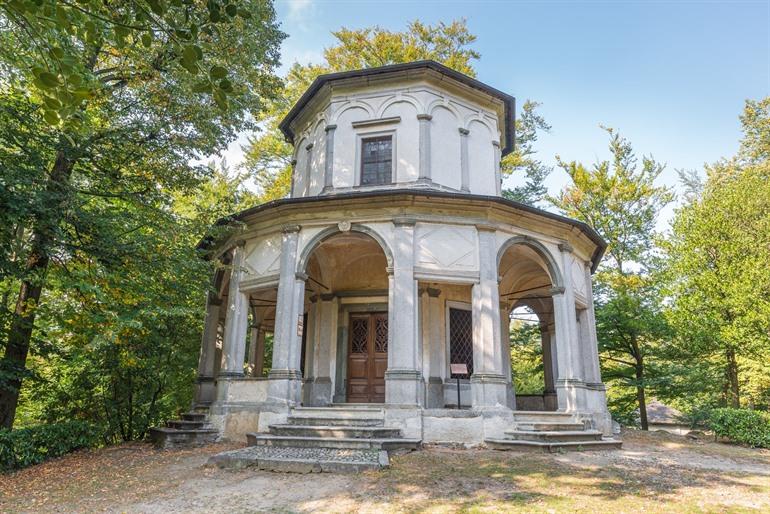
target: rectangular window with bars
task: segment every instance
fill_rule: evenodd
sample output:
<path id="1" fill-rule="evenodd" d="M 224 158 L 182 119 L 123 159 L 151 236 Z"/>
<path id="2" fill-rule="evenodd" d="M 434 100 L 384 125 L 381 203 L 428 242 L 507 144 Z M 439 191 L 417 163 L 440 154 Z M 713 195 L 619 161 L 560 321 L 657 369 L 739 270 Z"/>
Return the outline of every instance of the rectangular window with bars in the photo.
<path id="1" fill-rule="evenodd" d="M 469 378 L 473 371 L 473 348 L 472 325 L 472 314 L 470 310 L 454 308 L 449 308 L 449 315 L 450 353 L 450 364 L 467 364 L 468 375 L 459 375 L 452 374 L 450 378 Z"/>
<path id="2" fill-rule="evenodd" d="M 373 185 L 388 184 L 392 182 L 392 177 L 393 173 L 392 166 L 392 135 L 387 135 L 361 139 L 361 185 Z"/>

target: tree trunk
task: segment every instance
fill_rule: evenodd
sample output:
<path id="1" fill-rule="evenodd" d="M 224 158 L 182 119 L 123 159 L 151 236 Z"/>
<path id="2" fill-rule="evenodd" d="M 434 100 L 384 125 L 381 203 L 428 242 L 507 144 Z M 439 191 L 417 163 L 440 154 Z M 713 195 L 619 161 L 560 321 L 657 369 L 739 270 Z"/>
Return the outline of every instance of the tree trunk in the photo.
<path id="1" fill-rule="evenodd" d="M 632 343 L 634 352 L 635 364 L 636 390 L 640 416 L 640 424 L 642 430 L 648 430 L 648 420 L 646 406 L 646 396 L 644 384 L 644 364 L 643 357 L 635 340 Z"/>
<path id="2" fill-rule="evenodd" d="M 727 402 L 730 407 L 736 408 L 740 408 L 740 387 L 738 379 L 738 365 L 734 349 L 731 347 L 726 350 L 727 367 L 726 371 L 727 379 Z"/>
<path id="3" fill-rule="evenodd" d="M 68 159 L 63 151 L 59 151 L 48 181 L 45 200 L 48 206 L 47 214 L 40 217 L 33 226 L 31 250 L 26 262 L 24 279 L 22 280 L 8 335 L 6 349 L 0 365 L 0 369 L 10 374 L 10 378 L 0 383 L 0 427 L 12 428 L 14 420 L 31 340 L 37 309 L 45 281 L 45 277 L 50 259 L 50 248 L 55 228 L 60 223 L 67 195 L 67 188 L 74 163 Z"/>

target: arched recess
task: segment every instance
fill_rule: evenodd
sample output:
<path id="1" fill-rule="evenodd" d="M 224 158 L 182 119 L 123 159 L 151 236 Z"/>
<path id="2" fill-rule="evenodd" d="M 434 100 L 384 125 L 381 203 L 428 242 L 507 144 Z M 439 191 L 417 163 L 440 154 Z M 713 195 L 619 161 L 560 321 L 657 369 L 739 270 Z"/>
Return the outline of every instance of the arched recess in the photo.
<path id="1" fill-rule="evenodd" d="M 302 353 L 301 357 L 303 377 L 307 379 L 303 385 L 303 403 L 307 405 L 327 405 L 333 402 L 384 402 L 385 372 L 387 368 L 388 330 L 389 268 L 392 262 L 391 250 L 379 234 L 369 227 L 357 224 L 344 231 L 335 226 L 322 231 L 306 244 L 298 262 L 297 277 L 305 280 L 306 296 L 303 307 Z"/>
<path id="2" fill-rule="evenodd" d="M 308 264 L 309 258 L 318 245 L 337 234 L 345 233 L 337 226 L 333 226 L 325 229 L 320 232 L 309 241 L 302 250 L 297 266 L 297 273 L 306 273 Z M 378 243 L 385 255 L 387 266 L 392 266 L 393 260 L 393 254 L 391 248 L 382 236 L 375 230 L 365 225 L 357 224 L 352 224 L 350 228 L 347 232 L 356 232 L 364 234 L 372 238 Z"/>
<path id="3" fill-rule="evenodd" d="M 551 254 L 542 243 L 524 236 L 516 236 L 507 240 L 498 251 L 498 272 L 500 279 L 500 304 L 503 333 L 511 336 L 504 354 L 510 358 L 507 364 L 511 372 L 512 382 L 520 387 L 529 381 L 521 380 L 523 375 L 540 376 L 541 385 L 534 391 L 530 382 L 528 390 L 516 391 L 516 405 L 518 410 L 553 410 L 557 409 L 555 389 L 556 367 L 552 289 L 562 285 L 562 274 Z M 538 359 L 533 359 L 532 355 L 538 355 Z"/>
<path id="4" fill-rule="evenodd" d="M 524 236 L 513 236 L 504 242 L 498 250 L 497 259 L 498 273 L 499 271 L 503 257 L 510 248 L 516 245 L 523 245 L 532 249 L 542 260 L 542 264 L 546 267 L 548 275 L 552 283 L 553 287 L 563 287 L 563 278 L 559 267 L 550 251 L 540 242 L 530 237 Z"/>

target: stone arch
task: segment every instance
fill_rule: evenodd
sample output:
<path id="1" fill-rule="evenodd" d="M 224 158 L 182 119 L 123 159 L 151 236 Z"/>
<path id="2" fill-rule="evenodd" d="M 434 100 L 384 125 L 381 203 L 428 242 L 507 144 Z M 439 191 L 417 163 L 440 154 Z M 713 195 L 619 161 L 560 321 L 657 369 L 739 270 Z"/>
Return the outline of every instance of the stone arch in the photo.
<path id="1" fill-rule="evenodd" d="M 310 256 L 320 243 L 333 236 L 344 232 L 337 225 L 328 227 L 317 234 L 306 244 L 301 253 L 296 269 L 297 273 L 304 274 L 307 267 Z M 352 224 L 349 231 L 365 234 L 375 240 L 384 252 L 388 267 L 393 266 L 393 254 L 391 248 L 383 237 L 376 231 L 370 227 L 360 224 Z"/>
<path id="2" fill-rule="evenodd" d="M 430 115 L 433 115 L 434 111 L 439 108 L 443 108 L 447 110 L 453 114 L 458 123 L 462 120 L 462 116 L 455 106 L 454 106 L 449 102 L 442 99 L 437 99 L 432 102 L 426 107 L 425 112 Z"/>
<path id="3" fill-rule="evenodd" d="M 377 113 L 377 117 L 382 117 L 387 109 L 391 106 L 398 103 L 407 103 L 413 106 L 418 114 L 423 112 L 423 107 L 420 101 L 411 95 L 397 95 L 388 99 L 378 108 Z"/>
<path id="4" fill-rule="evenodd" d="M 371 119 L 375 116 L 373 107 L 365 102 L 355 100 L 346 102 L 335 112 L 331 118 L 330 123 L 335 124 L 345 111 L 355 108 L 360 108 L 367 112 L 367 116 Z"/>
<path id="5" fill-rule="evenodd" d="M 488 124 L 484 119 L 474 114 L 473 116 L 466 118 L 463 125 L 465 129 L 471 130 L 473 124 L 478 123 L 489 132 L 488 133 L 491 141 L 495 132 Z"/>
<path id="6" fill-rule="evenodd" d="M 553 287 L 563 287 L 564 283 L 560 269 L 556 261 L 551 253 L 542 243 L 535 239 L 527 236 L 513 236 L 505 241 L 498 250 L 496 263 L 498 270 L 502 259 L 506 251 L 510 248 L 516 245 L 524 245 L 530 248 L 538 254 L 542 259 L 545 265 Z"/>

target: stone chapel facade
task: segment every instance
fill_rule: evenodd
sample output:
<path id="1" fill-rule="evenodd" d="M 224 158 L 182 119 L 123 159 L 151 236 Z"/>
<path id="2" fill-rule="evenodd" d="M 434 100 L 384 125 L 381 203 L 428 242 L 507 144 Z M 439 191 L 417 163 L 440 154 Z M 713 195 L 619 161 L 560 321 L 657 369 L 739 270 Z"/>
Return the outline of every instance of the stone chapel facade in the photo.
<path id="1" fill-rule="evenodd" d="M 591 278 L 606 245 L 586 224 L 502 198 L 499 160 L 514 148 L 514 98 L 435 62 L 425 61 L 320 76 L 279 125 L 294 148 L 291 196 L 237 213 L 228 221 L 233 227 L 226 239 L 205 242 L 211 258 L 220 262 L 208 300 L 195 399 L 220 437 L 268 440 L 274 431 L 304 413 L 322 419 L 330 413 L 355 417 L 356 407 L 376 411 L 384 426 L 413 441 L 500 445 L 522 431 L 535 430 L 539 421 L 585 428 L 595 441 L 612 435 L 598 360 Z M 518 396 L 512 386 L 509 328 L 511 310 L 527 305 L 540 319 L 544 373 L 543 394 Z M 466 365 L 467 374 L 452 374 L 452 364 Z"/>

